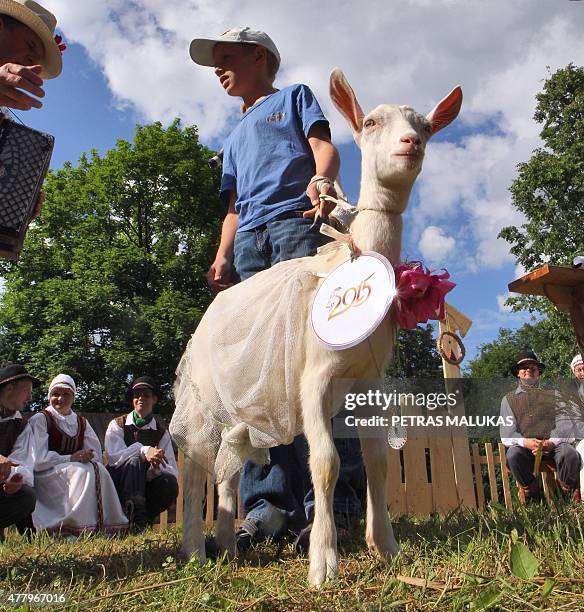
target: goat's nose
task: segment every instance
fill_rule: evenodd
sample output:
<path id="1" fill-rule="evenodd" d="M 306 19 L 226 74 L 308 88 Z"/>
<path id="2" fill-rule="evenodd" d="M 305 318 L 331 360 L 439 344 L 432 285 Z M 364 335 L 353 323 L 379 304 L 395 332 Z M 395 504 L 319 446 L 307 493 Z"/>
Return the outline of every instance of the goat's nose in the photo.
<path id="1" fill-rule="evenodd" d="M 419 137 L 415 134 L 408 134 L 406 135 L 405 135 L 400 138 L 400 142 L 416 146 L 421 144 L 421 141 Z"/>

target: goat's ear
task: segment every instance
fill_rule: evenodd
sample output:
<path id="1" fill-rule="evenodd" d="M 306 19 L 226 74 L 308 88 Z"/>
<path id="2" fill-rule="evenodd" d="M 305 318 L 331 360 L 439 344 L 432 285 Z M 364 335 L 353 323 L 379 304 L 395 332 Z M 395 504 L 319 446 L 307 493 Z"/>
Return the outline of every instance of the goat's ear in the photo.
<path id="1" fill-rule="evenodd" d="M 364 112 L 359 104 L 353 91 L 343 73 L 339 68 L 335 68 L 330 75 L 330 82 L 329 91 L 331 99 L 335 106 L 348 122 L 353 132 L 354 137 L 357 142 L 363 127 Z"/>
<path id="2" fill-rule="evenodd" d="M 450 124 L 458 115 L 460 111 L 463 97 L 461 87 L 457 86 L 442 100 L 436 106 L 426 117 L 431 124 L 433 134 Z"/>

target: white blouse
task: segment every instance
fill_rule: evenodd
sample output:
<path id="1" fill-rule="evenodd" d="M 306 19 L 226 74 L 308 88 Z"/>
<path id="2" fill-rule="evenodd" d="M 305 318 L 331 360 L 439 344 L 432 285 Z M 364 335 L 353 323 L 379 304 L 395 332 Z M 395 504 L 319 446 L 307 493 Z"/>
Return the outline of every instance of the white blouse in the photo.
<path id="1" fill-rule="evenodd" d="M 24 484 L 33 486 L 33 474 L 36 454 L 35 437 L 29 422 L 23 432 L 19 435 L 14 444 L 12 451 L 7 457 L 14 462 L 20 464 L 16 467 L 11 467 L 11 472 L 8 480 L 18 473 L 22 475 Z M 0 419 L 0 423 L 6 421 L 13 419 L 22 419 L 21 413 L 17 410 L 13 415 Z"/>
<path id="2" fill-rule="evenodd" d="M 49 438 L 46 417 L 41 411 L 30 419 L 30 423 L 34 431 L 36 443 L 36 452 L 35 471 L 41 471 L 71 460 L 71 455 L 62 455 L 55 451 L 49 450 L 48 446 Z M 48 406 L 47 409 L 55 420 L 58 428 L 64 433 L 69 436 L 75 436 L 78 432 L 78 423 L 77 414 L 73 412 L 67 415 L 61 415 L 53 406 Z M 102 463 L 102 451 L 100 442 L 94 430 L 86 419 L 86 423 L 82 449 L 91 449 L 95 452 L 93 459 Z"/>

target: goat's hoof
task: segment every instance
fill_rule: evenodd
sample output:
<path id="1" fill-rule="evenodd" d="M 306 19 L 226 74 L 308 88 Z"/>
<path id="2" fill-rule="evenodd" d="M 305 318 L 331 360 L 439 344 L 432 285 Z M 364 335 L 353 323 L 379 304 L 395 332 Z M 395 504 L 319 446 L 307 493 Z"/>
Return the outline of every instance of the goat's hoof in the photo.
<path id="1" fill-rule="evenodd" d="M 400 556 L 400 550 L 399 545 L 388 544 L 381 545 L 368 543 L 368 548 L 370 553 L 380 558 L 386 562 L 390 562 Z"/>
<path id="2" fill-rule="evenodd" d="M 311 562 L 309 572 L 309 582 L 311 586 L 318 588 L 325 582 L 335 580 L 338 575 L 338 558 L 336 554 L 326 559 L 318 560 L 314 562 Z"/>
<path id="3" fill-rule="evenodd" d="M 206 555 L 205 548 L 204 544 L 199 547 L 195 546 L 194 547 L 190 547 L 183 546 L 182 551 L 184 555 L 190 562 L 194 561 L 198 561 L 201 565 L 205 564 L 206 560 Z"/>
<path id="4" fill-rule="evenodd" d="M 221 538 L 223 539 L 216 538 L 219 553 L 218 558 L 224 553 L 228 559 L 232 559 L 236 557 L 236 541 L 234 536 L 233 536 L 229 538 Z"/>

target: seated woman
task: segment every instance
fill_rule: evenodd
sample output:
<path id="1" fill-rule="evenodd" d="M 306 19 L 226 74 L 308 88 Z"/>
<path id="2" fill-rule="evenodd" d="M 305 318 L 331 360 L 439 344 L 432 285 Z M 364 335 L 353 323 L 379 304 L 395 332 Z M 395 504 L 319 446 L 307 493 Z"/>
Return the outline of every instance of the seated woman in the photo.
<path id="1" fill-rule="evenodd" d="M 128 531 L 128 521 L 123 512 L 112 480 L 102 463 L 102 451 L 98 437 L 85 418 L 71 411 L 76 392 L 75 381 L 69 375 L 59 374 L 49 385 L 49 407 L 32 417 L 30 421 L 34 432 L 37 451 L 34 476 L 37 503 L 32 518 L 36 529 L 68 536 L 77 536 L 84 532 L 100 531 L 111 534 Z"/>

